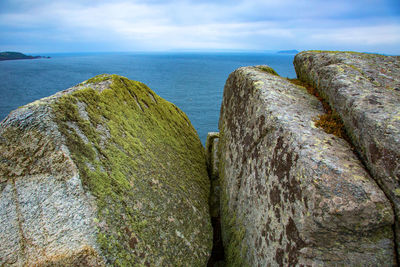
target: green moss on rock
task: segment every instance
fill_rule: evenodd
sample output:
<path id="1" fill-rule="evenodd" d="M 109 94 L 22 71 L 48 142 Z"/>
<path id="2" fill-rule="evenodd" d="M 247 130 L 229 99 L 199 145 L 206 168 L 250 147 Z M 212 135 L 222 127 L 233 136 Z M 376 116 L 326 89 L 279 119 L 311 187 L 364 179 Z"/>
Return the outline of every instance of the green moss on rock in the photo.
<path id="1" fill-rule="evenodd" d="M 92 78 L 91 78 L 81 84 L 87 84 L 98 83 L 104 81 L 109 80 L 111 79 L 111 75 L 105 74 L 100 74 L 102 75 L 98 75 Z"/>
<path id="2" fill-rule="evenodd" d="M 203 148 L 195 130 L 184 113 L 175 106 L 159 97 L 144 84 L 114 75 L 102 75 L 93 78 L 79 85 L 81 89 L 65 95 L 53 104 L 56 121 L 77 166 L 85 189 L 95 196 L 98 210 L 97 226 L 99 230 L 98 243 L 108 263 L 117 266 L 158 266 L 204 266 L 212 244 L 212 233 L 208 212 L 209 183 L 206 168 Z M 111 80 L 109 87 L 95 90 L 97 83 Z"/>
<path id="3" fill-rule="evenodd" d="M 245 228 L 240 219 L 235 212 L 229 209 L 227 197 L 224 197 L 221 211 L 222 215 L 221 217 L 223 221 L 225 240 L 224 238 L 225 252 L 226 257 L 225 259 L 227 266 L 237 267 L 241 267 L 248 266 L 246 262 L 246 256 L 247 248 L 244 240 L 245 234 Z"/>
<path id="4" fill-rule="evenodd" d="M 237 267 L 247 267 L 248 265 L 246 258 L 247 248 L 246 244 L 244 240 L 245 231 L 245 227 L 243 224 L 241 219 L 234 210 L 230 207 L 229 203 L 228 188 L 227 181 L 223 170 L 225 169 L 225 164 L 224 160 L 222 160 L 219 167 L 219 178 L 221 185 L 220 207 L 222 234 L 225 256 L 225 260 L 226 266 Z M 219 149 L 225 145 L 219 141 L 218 156 L 221 159 L 221 149 Z M 226 141 L 224 137 L 224 132 L 220 133 L 219 137 L 222 142 Z"/>
<path id="5" fill-rule="evenodd" d="M 262 71 L 266 72 L 273 75 L 279 76 L 277 72 L 272 68 L 266 65 L 262 65 L 258 66 L 255 66 Z"/>

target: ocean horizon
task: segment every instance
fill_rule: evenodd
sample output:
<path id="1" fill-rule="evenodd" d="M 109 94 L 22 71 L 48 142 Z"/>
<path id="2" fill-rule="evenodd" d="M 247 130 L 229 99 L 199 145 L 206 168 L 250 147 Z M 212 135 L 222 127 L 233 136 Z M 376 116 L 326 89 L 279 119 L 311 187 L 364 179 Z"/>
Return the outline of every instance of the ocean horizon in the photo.
<path id="1" fill-rule="evenodd" d="M 0 61 L 0 120 L 4 119 L 12 110 L 44 97 L 54 94 L 59 91 L 67 89 L 92 77 L 104 73 L 121 75 L 133 80 L 143 82 L 161 97 L 173 103 L 186 113 L 198 133 L 203 144 L 204 144 L 208 132 L 218 131 L 218 122 L 224 86 L 226 80 L 231 72 L 240 67 L 258 65 L 270 65 L 281 77 L 295 78 L 296 76 L 293 65 L 294 54 L 281 54 L 273 52 L 134 52 L 95 52 L 91 53 L 84 52 L 80 53 L 40 53 L 41 56 L 50 56 L 50 59 L 16 60 Z"/>

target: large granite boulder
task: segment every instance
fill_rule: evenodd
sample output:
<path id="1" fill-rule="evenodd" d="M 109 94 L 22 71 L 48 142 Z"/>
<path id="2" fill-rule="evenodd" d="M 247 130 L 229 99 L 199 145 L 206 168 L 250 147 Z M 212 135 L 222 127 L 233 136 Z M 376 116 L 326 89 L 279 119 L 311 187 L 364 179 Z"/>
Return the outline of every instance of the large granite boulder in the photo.
<path id="1" fill-rule="evenodd" d="M 308 51 L 296 55 L 294 63 L 297 74 L 300 79 L 314 85 L 325 98 L 342 119 L 347 132 L 366 166 L 390 200 L 395 208 L 396 221 L 397 245 L 400 254 L 400 123 L 400 56 L 387 56 L 349 52 L 334 52 Z"/>
<path id="2" fill-rule="evenodd" d="M 116 75 L 101 75 L 59 93 L 24 106 L 12 112 L 0 125 L 0 266 L 33 266 L 205 266 L 210 255 L 212 243 L 212 231 L 208 206 L 209 184 L 203 148 L 195 130 L 185 114 L 174 105 L 159 97 L 145 85 Z"/>
<path id="3" fill-rule="evenodd" d="M 324 112 L 322 106 L 317 99 L 306 92 L 305 88 L 294 85 L 285 79 L 278 77 L 269 67 L 248 67 L 238 69 L 229 76 L 225 86 L 219 124 L 219 169 L 221 188 L 221 214 L 222 230 L 227 266 L 300 266 L 304 265 L 321 266 L 392 266 L 395 262 L 395 246 L 393 228 L 394 217 L 391 205 L 384 193 L 370 176 L 346 141 L 315 127 L 313 120 Z"/>

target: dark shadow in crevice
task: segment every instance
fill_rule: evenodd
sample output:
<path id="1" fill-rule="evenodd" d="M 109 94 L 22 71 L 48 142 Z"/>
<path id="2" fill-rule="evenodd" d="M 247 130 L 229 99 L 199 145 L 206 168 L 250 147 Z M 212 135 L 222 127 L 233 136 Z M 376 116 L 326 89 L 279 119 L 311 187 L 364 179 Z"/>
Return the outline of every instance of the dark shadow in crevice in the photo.
<path id="1" fill-rule="evenodd" d="M 208 262 L 207 267 L 221 267 L 225 266 L 225 260 L 224 249 L 222 240 L 221 229 L 221 222 L 220 217 L 212 217 L 211 222 L 212 222 L 213 232 L 213 246 L 211 256 Z"/>

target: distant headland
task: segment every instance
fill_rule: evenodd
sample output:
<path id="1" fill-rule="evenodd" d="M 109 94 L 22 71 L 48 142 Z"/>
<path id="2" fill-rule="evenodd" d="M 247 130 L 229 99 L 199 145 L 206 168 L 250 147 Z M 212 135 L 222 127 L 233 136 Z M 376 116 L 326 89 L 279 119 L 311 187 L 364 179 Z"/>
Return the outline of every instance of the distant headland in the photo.
<path id="1" fill-rule="evenodd" d="M 277 52 L 280 54 L 296 54 L 300 52 L 296 50 L 295 50 L 282 50 Z"/>
<path id="2" fill-rule="evenodd" d="M 28 59 L 32 59 L 45 58 L 49 58 L 51 57 L 41 56 L 34 56 L 26 55 L 22 53 L 18 52 L 0 52 L 0 61 L 7 60 L 11 60 Z"/>

